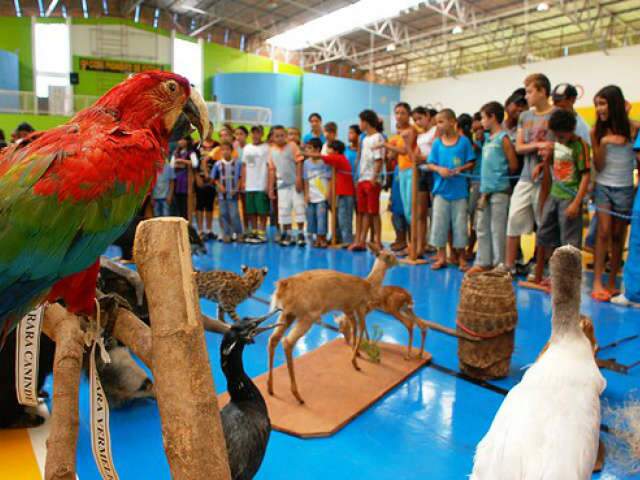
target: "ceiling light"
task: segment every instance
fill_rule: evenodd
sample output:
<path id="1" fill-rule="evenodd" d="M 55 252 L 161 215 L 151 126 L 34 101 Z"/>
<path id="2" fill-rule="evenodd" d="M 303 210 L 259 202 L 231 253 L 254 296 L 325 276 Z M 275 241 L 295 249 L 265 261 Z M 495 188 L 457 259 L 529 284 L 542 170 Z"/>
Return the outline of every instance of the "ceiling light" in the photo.
<path id="1" fill-rule="evenodd" d="M 395 43 L 391 43 L 386 46 L 386 51 L 388 52 L 392 52 L 396 50 L 396 46 Z"/>
<path id="2" fill-rule="evenodd" d="M 452 30 L 451 34 L 457 35 L 463 33 L 463 27 L 459 25 L 456 25 Z"/>
<path id="3" fill-rule="evenodd" d="M 354 3 L 317 18 L 267 39 L 267 44 L 289 50 L 300 50 L 318 43 L 347 33 L 380 20 L 397 17 L 403 11 L 420 4 L 424 0 L 396 0 L 392 1 L 386 0 L 360 0 Z"/>
<path id="4" fill-rule="evenodd" d="M 549 4 L 546 2 L 540 2 L 537 6 L 537 11 L 540 12 L 544 12 L 549 10 L 550 8 Z"/>
<path id="5" fill-rule="evenodd" d="M 208 12 L 204 11 L 204 10 L 186 5 L 182 5 L 181 7 L 185 10 L 188 10 L 197 13 L 208 15 Z"/>

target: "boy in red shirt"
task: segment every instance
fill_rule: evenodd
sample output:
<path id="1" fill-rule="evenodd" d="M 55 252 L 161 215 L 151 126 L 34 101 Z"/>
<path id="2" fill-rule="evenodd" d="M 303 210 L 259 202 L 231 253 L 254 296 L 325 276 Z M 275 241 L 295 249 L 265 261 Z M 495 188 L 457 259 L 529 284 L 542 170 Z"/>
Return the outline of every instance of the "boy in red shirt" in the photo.
<path id="1" fill-rule="evenodd" d="M 355 188 L 354 188 L 352 168 L 350 163 L 344 154 L 345 148 L 345 144 L 337 139 L 328 144 L 328 155 L 323 155 L 317 152 L 306 151 L 305 156 L 317 158 L 321 158 L 327 165 L 333 167 L 336 177 L 337 217 L 342 242 L 349 244 L 353 243 L 353 219 Z"/>

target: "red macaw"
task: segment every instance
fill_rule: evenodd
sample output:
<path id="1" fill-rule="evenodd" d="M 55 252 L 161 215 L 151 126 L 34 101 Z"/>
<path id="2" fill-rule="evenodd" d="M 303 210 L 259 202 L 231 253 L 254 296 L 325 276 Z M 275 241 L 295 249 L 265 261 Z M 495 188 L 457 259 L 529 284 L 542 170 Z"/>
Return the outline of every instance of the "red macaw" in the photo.
<path id="1" fill-rule="evenodd" d="M 67 308 L 74 313 L 93 314 L 96 282 L 101 254 L 125 230 L 153 185 L 167 153 L 169 136 L 174 128 L 186 129 L 193 123 L 203 139 L 209 127 L 207 108 L 202 98 L 181 75 L 165 72 L 146 72 L 133 76 L 111 89 L 92 106 L 78 113 L 66 124 L 47 131 L 33 133 L 23 141 L 0 152 L 0 347 L 4 337 L 26 313 L 44 301 L 64 300 Z"/>

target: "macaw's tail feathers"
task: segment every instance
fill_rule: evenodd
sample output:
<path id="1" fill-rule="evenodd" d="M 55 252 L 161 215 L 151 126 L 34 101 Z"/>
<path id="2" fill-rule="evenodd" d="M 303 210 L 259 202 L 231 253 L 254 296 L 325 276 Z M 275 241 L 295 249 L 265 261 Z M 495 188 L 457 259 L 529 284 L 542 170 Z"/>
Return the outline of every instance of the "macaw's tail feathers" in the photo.
<path id="1" fill-rule="evenodd" d="M 95 293 L 100 265 L 99 258 L 89 268 L 64 278 L 57 282 L 53 287 L 48 297 L 48 302 L 54 302 L 60 299 L 64 300 L 66 309 L 73 313 L 80 313 L 93 316 L 95 308 Z"/>

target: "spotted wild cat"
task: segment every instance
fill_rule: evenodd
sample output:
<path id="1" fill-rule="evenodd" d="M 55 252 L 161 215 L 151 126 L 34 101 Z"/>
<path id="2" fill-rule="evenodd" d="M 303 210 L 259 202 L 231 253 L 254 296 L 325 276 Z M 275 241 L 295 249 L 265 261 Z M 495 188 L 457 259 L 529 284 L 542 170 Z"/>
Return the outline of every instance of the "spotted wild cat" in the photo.
<path id="1" fill-rule="evenodd" d="M 240 320 L 236 312 L 236 307 L 254 293 L 261 286 L 268 271 L 267 267 L 259 268 L 252 268 L 242 265 L 241 268 L 243 275 L 239 275 L 233 272 L 221 271 L 195 272 L 195 278 L 198 289 L 199 295 L 218 304 L 218 320 L 224 322 L 224 311 L 236 322 Z"/>

